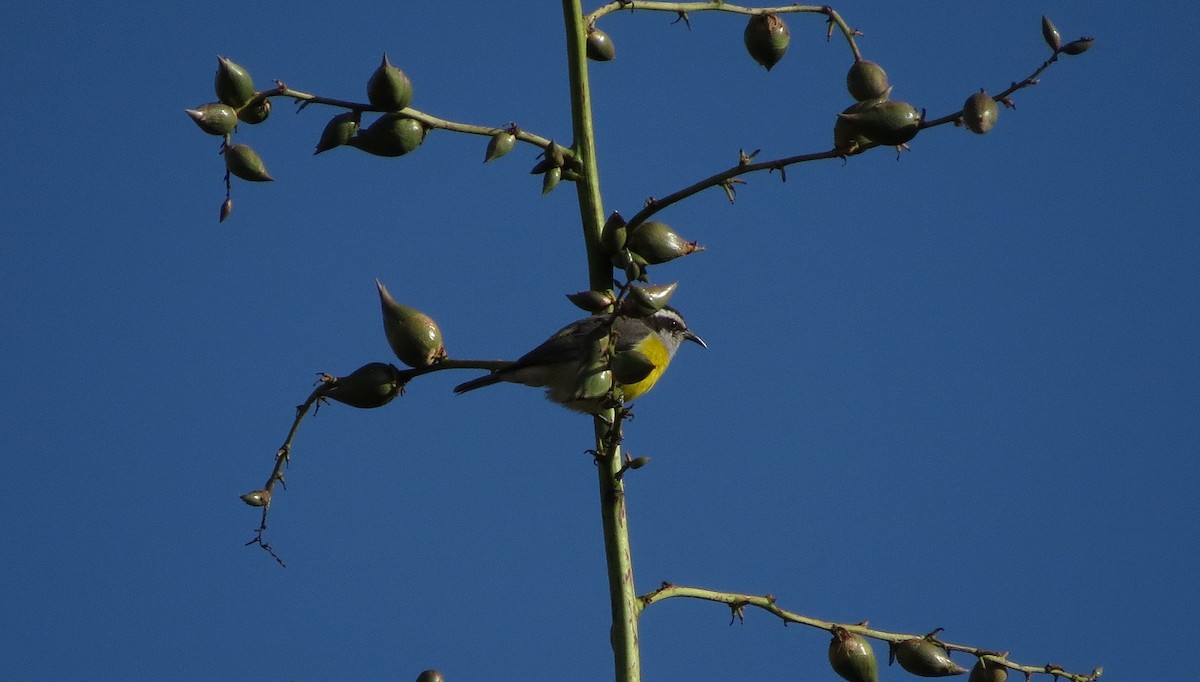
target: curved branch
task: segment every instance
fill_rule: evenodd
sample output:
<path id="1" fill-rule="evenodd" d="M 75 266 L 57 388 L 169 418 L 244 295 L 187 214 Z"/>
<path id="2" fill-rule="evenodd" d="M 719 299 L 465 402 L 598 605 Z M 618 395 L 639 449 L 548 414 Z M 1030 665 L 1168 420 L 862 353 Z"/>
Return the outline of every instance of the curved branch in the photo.
<path id="1" fill-rule="evenodd" d="M 659 589 L 640 597 L 644 609 L 654 603 L 671 598 L 691 598 L 727 604 L 733 611 L 734 616 L 740 618 L 745 606 L 754 606 L 775 615 L 786 623 L 796 623 L 832 632 L 836 626 L 863 636 L 893 643 L 915 638 L 932 637 L 932 635 L 898 633 L 869 628 L 865 622 L 860 624 L 844 624 L 812 618 L 780 608 L 774 596 L 720 592 L 706 589 L 673 585 L 664 582 Z M 1076 682 L 1092 682 L 1101 676 L 1103 668 L 1098 668 L 1088 674 L 1070 672 L 1057 665 L 1051 664 L 1040 666 L 1025 665 L 1009 660 L 1006 653 L 936 640 L 948 650 L 964 652 L 978 657 L 987 656 L 989 663 L 1024 673 L 1028 676 L 1034 674 L 1045 674 Z"/>
<path id="2" fill-rule="evenodd" d="M 845 158 L 852 154 L 847 150 L 834 149 L 829 151 L 798 155 L 751 164 L 750 158 L 743 154 L 738 164 L 664 197 L 648 199 L 644 207 L 628 220 L 627 226 L 631 229 L 663 209 L 706 189 L 717 187 L 730 187 L 730 182 L 738 176 L 759 171 L 783 171 L 788 165 L 831 158 Z M 1010 108 L 1016 108 L 1010 98 L 1016 92 L 1037 84 L 1039 76 L 1058 60 L 1059 52 L 1055 53 L 1023 80 L 1012 82 L 1008 88 L 993 96 L 994 100 Z M 959 121 L 963 113 L 959 111 L 934 119 L 923 119 L 920 125 L 921 130 Z M 852 153 L 857 154 L 879 145 L 857 147 Z M 669 3 L 637 3 L 639 9 L 644 9 L 646 4 L 673 4 Z M 837 14 L 830 11 L 831 20 Z M 735 6 L 724 5 L 724 9 Z"/>
<path id="3" fill-rule="evenodd" d="M 1020 81 L 1013 81 L 1008 88 L 993 96 L 993 100 L 1010 108 L 1016 108 L 1010 99 L 1011 95 L 1022 89 L 1038 84 L 1038 77 L 1052 65 L 1058 61 L 1059 52 L 1055 52 L 1051 57 L 1044 62 L 1028 76 Z M 930 120 L 926 119 L 922 121 L 920 128 L 924 129 L 959 121 L 962 115 L 961 111 Z"/>
<path id="4" fill-rule="evenodd" d="M 328 386 L 337 379 L 323 373 L 318 385 L 309 395 L 304 402 L 296 407 L 296 415 L 283 442 L 276 452 L 274 466 L 266 482 L 262 488 L 243 495 L 242 499 L 248 504 L 262 508 L 261 520 L 253 538 L 245 544 L 256 544 L 269 553 L 282 567 L 286 565 L 264 537 L 267 526 L 267 520 L 275 488 L 280 483 L 285 489 L 284 470 L 290 461 L 293 442 L 304 419 L 311 409 L 315 414 L 314 404 L 319 409 L 323 399 L 327 396 Z M 512 361 L 490 360 L 457 360 L 447 359 L 430 366 L 398 371 L 399 392 L 415 377 L 438 371 L 456 369 L 473 369 L 498 370 L 510 365 Z"/>
<path id="5" fill-rule="evenodd" d="M 805 162 L 836 158 L 843 158 L 847 153 L 843 150 L 833 149 L 828 151 L 793 156 L 763 162 L 753 163 L 746 161 L 675 192 L 662 198 L 651 198 L 647 200 L 645 206 L 627 221 L 628 228 L 632 229 L 656 213 L 667 207 L 706 189 L 727 185 L 735 178 L 741 175 L 765 170 L 770 171 L 777 170 L 781 171 L 789 165 Z"/>
<path id="6" fill-rule="evenodd" d="M 410 107 L 403 109 L 398 112 L 386 112 L 368 103 L 350 101 L 316 95 L 292 89 L 281 81 L 276 80 L 276 89 L 260 91 L 243 108 L 252 107 L 263 100 L 273 97 L 287 97 L 300 102 L 301 110 L 310 104 L 321 104 L 361 112 L 399 113 L 406 117 L 419 121 L 427 127 L 468 134 L 490 136 L 503 132 L 511 132 L 518 140 L 544 149 L 553 140 L 522 129 L 518 126 L 495 127 L 464 123 L 444 119 Z M 563 155 L 573 158 L 570 150 L 565 150 Z"/>
<path id="7" fill-rule="evenodd" d="M 813 13 L 826 15 L 831 26 L 836 25 L 846 40 L 856 60 L 862 58 L 853 37 L 863 34 L 850 27 L 832 7 L 825 5 L 790 5 L 771 7 L 755 7 L 730 4 L 717 0 L 706 2 L 675 2 L 619 0 L 605 4 L 585 17 L 589 25 L 593 24 L 602 17 L 617 10 L 670 12 L 685 17 L 690 12 L 714 11 L 750 15 L 766 13 Z"/>

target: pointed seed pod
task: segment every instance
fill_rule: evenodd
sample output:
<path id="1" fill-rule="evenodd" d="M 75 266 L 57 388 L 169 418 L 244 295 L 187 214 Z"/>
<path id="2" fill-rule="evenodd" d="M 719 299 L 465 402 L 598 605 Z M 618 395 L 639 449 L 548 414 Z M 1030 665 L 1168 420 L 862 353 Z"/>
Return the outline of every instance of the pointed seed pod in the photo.
<path id="1" fill-rule="evenodd" d="M 615 59 L 615 46 L 608 34 L 601 30 L 593 27 L 588 29 L 586 41 L 586 55 L 590 60 L 603 62 Z"/>
<path id="2" fill-rule="evenodd" d="M 399 111 L 409 106 L 412 99 L 412 86 L 408 77 L 398 68 L 392 65 L 384 52 L 380 66 L 374 71 L 368 82 L 367 89 L 368 100 L 375 108 L 385 112 Z"/>
<path id="3" fill-rule="evenodd" d="M 185 109 L 185 111 L 198 127 L 206 133 L 219 136 L 228 134 L 234 130 L 239 120 L 236 111 L 230 106 L 220 102 L 215 102 L 202 105 L 194 109 Z"/>
<path id="4" fill-rule="evenodd" d="M 609 369 L 588 373 L 579 379 L 575 388 L 574 397 L 578 399 L 590 400 L 600 398 L 607 395 L 613 389 L 613 374 Z"/>
<path id="5" fill-rule="evenodd" d="M 639 469 L 647 465 L 651 458 L 647 456 L 638 456 L 640 457 L 634 458 L 627 463 L 628 469 Z"/>
<path id="6" fill-rule="evenodd" d="M 1059 51 L 1061 47 L 1061 36 L 1058 30 L 1053 23 L 1047 16 L 1043 15 L 1041 19 L 1041 28 L 1043 37 L 1048 46 L 1055 52 Z"/>
<path id="7" fill-rule="evenodd" d="M 745 46 L 750 55 L 755 61 L 769 70 L 782 59 L 788 47 L 790 40 L 790 31 L 781 17 L 775 13 L 765 12 L 751 17 L 744 31 L 744 40 Z"/>
<path id="8" fill-rule="evenodd" d="M 846 108 L 836 120 L 833 132 L 835 149 L 841 150 L 848 154 L 856 154 L 860 153 L 873 143 L 865 134 L 860 126 L 851 118 L 844 116 L 848 114 L 853 114 L 862 110 L 872 99 L 865 102 L 861 102 Z"/>
<path id="9" fill-rule="evenodd" d="M 622 269 L 634 264 L 632 255 L 629 250 L 623 248 L 615 253 L 609 258 L 615 268 Z"/>
<path id="10" fill-rule="evenodd" d="M 610 254 L 610 257 L 625 248 L 627 239 L 627 230 L 625 221 L 618 211 L 614 211 L 607 219 L 602 229 L 601 238 L 601 244 L 606 253 Z"/>
<path id="11" fill-rule="evenodd" d="M 607 310 L 615 301 L 611 291 L 600 292 L 588 290 L 566 295 L 568 299 L 579 308 L 590 313 L 598 313 Z"/>
<path id="12" fill-rule="evenodd" d="M 368 409 L 380 407 L 387 404 L 402 391 L 404 385 L 400 380 L 399 370 L 392 364 L 375 362 L 361 367 L 345 377 L 336 378 L 327 382 L 318 391 L 320 395 L 357 408 Z"/>
<path id="13" fill-rule="evenodd" d="M 656 369 L 656 365 L 643 352 L 632 349 L 614 353 L 611 362 L 611 367 L 615 380 L 622 385 L 629 385 L 638 383 L 645 379 Z"/>
<path id="14" fill-rule="evenodd" d="M 262 489 L 250 492 L 240 496 L 240 497 L 247 505 L 255 507 L 264 507 L 269 505 L 271 496 L 270 491 Z"/>
<path id="15" fill-rule="evenodd" d="M 563 167 L 565 163 L 566 153 L 563 148 L 552 140 L 545 145 L 543 153 L 544 159 L 547 163 L 549 167 Z"/>
<path id="16" fill-rule="evenodd" d="M 1084 37 L 1066 44 L 1061 47 L 1061 52 L 1072 56 L 1081 54 L 1091 48 L 1095 41 L 1092 37 Z"/>
<path id="17" fill-rule="evenodd" d="M 849 682 L 877 682 L 877 662 L 873 651 L 866 638 L 835 625 L 828 650 L 828 656 L 831 666 L 838 675 Z"/>
<path id="18" fill-rule="evenodd" d="M 384 330 L 389 344 L 395 354 L 402 362 L 411 367 L 426 367 L 437 363 L 447 358 L 447 353 L 442 341 L 442 334 L 433 319 L 417 310 L 397 303 L 381 282 L 377 278 L 376 282 L 381 305 Z"/>
<path id="19" fill-rule="evenodd" d="M 630 287 L 628 296 L 622 304 L 622 314 L 631 317 L 647 317 L 664 308 L 667 304 L 678 286 L 677 281 L 661 285 L 646 285 L 642 286 L 636 285 Z"/>
<path id="20" fill-rule="evenodd" d="M 885 97 L 891 87 L 884 69 L 874 62 L 863 60 L 857 60 L 848 71 L 846 78 L 847 89 L 853 98 L 858 101 L 862 101 Z"/>
<path id="21" fill-rule="evenodd" d="M 214 84 L 215 93 L 220 101 L 234 108 L 239 108 L 255 96 L 255 90 L 251 76 L 245 69 L 225 57 L 218 56 L 219 62 Z"/>
<path id="22" fill-rule="evenodd" d="M 562 169 L 559 167 L 550 167 L 545 173 L 543 177 L 543 183 L 541 193 L 543 195 L 547 194 L 553 190 L 559 183 L 562 177 Z"/>
<path id="23" fill-rule="evenodd" d="M 316 147 L 315 155 L 346 144 L 357 131 L 360 123 L 361 112 L 355 111 L 348 111 L 333 117 L 326 125 L 322 132 Z"/>
<path id="24" fill-rule="evenodd" d="M 976 134 L 985 134 L 993 128 L 996 122 L 999 111 L 996 101 L 983 90 L 973 94 L 966 100 L 962 112 L 963 125 Z"/>
<path id="25" fill-rule="evenodd" d="M 636 262 L 632 262 L 623 269 L 625 276 L 628 281 L 635 281 L 648 282 L 649 280 L 646 271 L 645 266 Z"/>
<path id="26" fill-rule="evenodd" d="M 695 242 L 687 241 L 666 224 L 658 221 L 648 221 L 635 227 L 628 237 L 627 248 L 635 254 L 642 257 L 646 264 L 660 264 L 704 249 Z"/>
<path id="27" fill-rule="evenodd" d="M 219 222 L 223 222 L 231 215 L 233 204 L 231 197 L 227 197 L 223 202 L 220 209 L 219 218 Z"/>
<path id="28" fill-rule="evenodd" d="M 925 638 L 912 638 L 892 644 L 892 653 L 903 669 L 912 674 L 923 677 L 939 677 L 963 674 L 969 671 L 957 664 L 951 659 L 945 649 Z"/>
<path id="29" fill-rule="evenodd" d="M 442 673 L 435 669 L 431 669 L 421 672 L 415 682 L 445 682 L 445 679 Z"/>
<path id="30" fill-rule="evenodd" d="M 1007 682 L 1008 674 L 1005 666 L 990 661 L 984 657 L 980 657 L 971 671 L 967 682 Z"/>
<path id="31" fill-rule="evenodd" d="M 485 155 L 484 163 L 494 160 L 503 156 L 511 151 L 515 144 L 516 138 L 511 132 L 505 131 L 496 133 L 492 136 L 488 143 Z"/>
<path id="32" fill-rule="evenodd" d="M 247 181 L 264 182 L 274 180 L 268 173 L 262 160 L 254 150 L 248 146 L 243 144 L 226 147 L 224 154 L 227 169 L 232 174 Z"/>
<path id="33" fill-rule="evenodd" d="M 412 152 L 422 144 L 426 133 L 424 126 L 419 121 L 396 114 L 385 114 L 365 129 L 360 129 L 356 135 L 347 141 L 348 145 L 377 156 L 396 157 Z"/>
<path id="34" fill-rule="evenodd" d="M 237 115 L 240 120 L 251 125 L 255 125 L 263 122 L 269 117 L 272 105 L 270 99 L 265 98 L 260 101 L 250 106 L 245 106 L 239 110 Z"/>
<path id="35" fill-rule="evenodd" d="M 872 101 L 871 105 L 852 113 L 843 113 L 838 116 L 847 119 L 856 124 L 860 132 L 873 142 L 882 145 L 894 146 L 903 144 L 914 138 L 919 131 L 921 122 L 920 113 L 908 102 L 885 100 Z"/>

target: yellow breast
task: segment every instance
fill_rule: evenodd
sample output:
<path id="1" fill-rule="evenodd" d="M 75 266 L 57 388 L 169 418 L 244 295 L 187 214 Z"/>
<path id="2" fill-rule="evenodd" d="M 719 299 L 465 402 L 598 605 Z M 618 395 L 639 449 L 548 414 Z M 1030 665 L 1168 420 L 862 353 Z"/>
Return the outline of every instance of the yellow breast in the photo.
<path id="1" fill-rule="evenodd" d="M 635 383 L 622 385 L 622 393 L 625 401 L 632 401 L 651 389 L 666 369 L 671 359 L 670 355 L 657 335 L 651 334 L 635 348 L 646 357 L 655 366 L 644 379 Z"/>

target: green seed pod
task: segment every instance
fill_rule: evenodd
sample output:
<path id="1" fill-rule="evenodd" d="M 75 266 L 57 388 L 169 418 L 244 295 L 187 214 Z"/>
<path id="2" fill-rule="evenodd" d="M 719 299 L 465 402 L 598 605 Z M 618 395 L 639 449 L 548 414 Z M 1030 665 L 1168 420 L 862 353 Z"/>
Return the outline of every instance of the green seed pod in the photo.
<path id="1" fill-rule="evenodd" d="M 361 112 L 355 111 L 348 111 L 333 117 L 327 124 L 322 132 L 314 154 L 318 154 L 348 143 L 351 138 L 358 130 L 361 116 Z"/>
<path id="2" fill-rule="evenodd" d="M 1061 52 L 1072 56 L 1081 54 L 1091 48 L 1095 41 L 1093 38 L 1085 37 L 1066 44 L 1061 47 Z"/>
<path id="3" fill-rule="evenodd" d="M 412 84 L 403 71 L 389 63 L 385 52 L 381 64 L 373 73 L 368 82 L 367 89 L 368 100 L 376 109 L 386 112 L 398 111 L 408 107 L 412 99 Z"/>
<path id="4" fill-rule="evenodd" d="M 864 637 L 850 632 L 841 627 L 835 626 L 828 650 L 828 656 L 831 666 L 838 675 L 849 682 L 877 682 L 877 662 L 871 646 Z"/>
<path id="5" fill-rule="evenodd" d="M 937 677 L 957 675 L 967 673 L 966 669 L 956 664 L 949 656 L 945 649 L 925 638 L 912 638 L 892 644 L 892 653 L 903 669 L 912 674 L 924 677 Z"/>
<path id="6" fill-rule="evenodd" d="M 613 373 L 609 370 L 601 370 L 584 374 L 578 381 L 574 395 L 575 399 L 582 399 L 586 400 L 600 398 L 608 394 L 613 389 Z"/>
<path id="7" fill-rule="evenodd" d="M 608 34 L 601 30 L 593 27 L 587 31 L 586 46 L 586 54 L 589 59 L 603 62 L 615 59 L 615 46 Z"/>
<path id="8" fill-rule="evenodd" d="M 990 661 L 984 657 L 980 657 L 971 671 L 967 682 L 1007 682 L 1008 675 L 1006 667 Z"/>
<path id="9" fill-rule="evenodd" d="M 251 76 L 245 69 L 225 57 L 218 56 L 219 63 L 214 84 L 215 93 L 220 101 L 236 109 L 248 102 L 255 94 L 255 90 Z"/>
<path id="10" fill-rule="evenodd" d="M 687 241 L 666 224 L 658 221 L 648 221 L 635 227 L 628 237 L 627 248 L 635 254 L 642 257 L 646 264 L 660 264 L 704 249 L 695 243 Z"/>
<path id="11" fill-rule="evenodd" d="M 381 282 L 377 278 L 376 282 L 381 305 L 384 329 L 389 345 L 395 354 L 402 362 L 411 367 L 428 367 L 447 358 L 447 353 L 442 341 L 442 334 L 433 319 L 417 310 L 397 303 Z"/>
<path id="12" fill-rule="evenodd" d="M 782 59 L 788 47 L 790 39 L 790 32 L 786 24 L 778 14 L 766 12 L 751 17 L 744 31 L 744 40 L 745 46 L 750 55 L 755 61 L 769 70 Z"/>
<path id="13" fill-rule="evenodd" d="M 642 352 L 631 349 L 613 354 L 611 362 L 612 375 L 618 383 L 625 385 L 635 384 L 645 379 L 656 369 L 656 365 Z"/>
<path id="14" fill-rule="evenodd" d="M 240 496 L 243 501 L 250 506 L 257 507 L 262 507 L 269 506 L 271 495 L 270 491 L 262 489 L 250 492 Z"/>
<path id="15" fill-rule="evenodd" d="M 1043 15 L 1041 19 L 1041 28 L 1043 37 L 1048 46 L 1057 53 L 1061 47 L 1061 36 L 1058 30 L 1053 23 L 1047 16 Z"/>
<path id="16" fill-rule="evenodd" d="M 566 295 L 567 297 L 574 305 L 587 312 L 592 313 L 598 313 L 606 310 L 616 301 L 611 291 L 600 292 L 588 290 Z"/>
<path id="17" fill-rule="evenodd" d="M 486 163 L 501 157 L 508 153 L 513 149 L 516 139 L 512 132 L 503 131 L 495 134 L 490 139 L 486 150 L 484 162 Z"/>
<path id="18" fill-rule="evenodd" d="M 247 145 L 239 144 L 226 147 L 224 154 L 227 169 L 232 174 L 245 180 L 259 182 L 264 182 L 273 180 L 266 170 L 263 162 L 257 153 Z"/>
<path id="19" fill-rule="evenodd" d="M 644 266 L 633 260 L 622 269 L 628 281 L 640 281 L 647 282 L 648 280 Z"/>
<path id="20" fill-rule="evenodd" d="M 886 72 L 876 63 L 865 60 L 857 60 L 848 72 L 846 78 L 847 88 L 852 97 L 858 101 L 863 101 L 886 97 L 890 88 Z"/>
<path id="21" fill-rule="evenodd" d="M 851 155 L 860 153 L 874 143 L 864 134 L 861 128 L 857 123 L 843 115 L 839 115 L 835 123 L 833 133 L 835 149 L 842 150 Z M 851 106 L 844 110 L 841 114 L 851 114 L 861 110 L 862 102 Z"/>
<path id="22" fill-rule="evenodd" d="M 566 150 L 552 140 L 544 147 L 544 158 L 553 167 L 557 167 L 562 168 L 565 164 L 566 154 Z"/>
<path id="23" fill-rule="evenodd" d="M 390 402 L 403 388 L 398 369 L 391 364 L 375 362 L 361 367 L 345 377 L 329 379 L 318 391 L 321 397 L 329 398 L 357 408 L 367 409 L 380 407 Z"/>
<path id="24" fill-rule="evenodd" d="M 545 173 L 543 177 L 543 184 L 541 194 L 544 195 L 552 191 L 559 183 L 562 177 L 562 169 L 559 167 L 550 167 Z"/>
<path id="25" fill-rule="evenodd" d="M 628 296 L 624 301 L 622 307 L 622 314 L 631 317 L 647 317 L 664 308 L 667 304 L 678 286 L 677 281 L 662 285 L 647 285 L 641 286 L 635 285 L 630 287 Z"/>
<path id="26" fill-rule="evenodd" d="M 238 121 L 237 113 L 231 106 L 218 102 L 201 105 L 195 109 L 184 109 L 190 118 L 206 133 L 213 135 L 226 135 L 234 130 Z"/>
<path id="27" fill-rule="evenodd" d="M 605 251 L 611 256 L 625 249 L 627 237 L 626 223 L 619 212 L 614 211 L 608 218 L 602 229 L 601 240 L 601 244 Z"/>
<path id="28" fill-rule="evenodd" d="M 251 125 L 255 125 L 263 122 L 269 117 L 272 105 L 270 99 L 265 98 L 260 101 L 250 106 L 246 106 L 240 109 L 237 115 L 240 120 Z"/>
<path id="29" fill-rule="evenodd" d="M 409 153 L 419 147 L 423 142 L 426 132 L 424 127 L 419 121 L 396 114 L 385 114 L 365 129 L 360 129 L 356 135 L 347 141 L 348 145 L 378 156 L 397 157 Z"/>
<path id="30" fill-rule="evenodd" d="M 227 197 L 223 202 L 220 209 L 219 218 L 219 222 L 223 222 L 231 215 L 233 204 L 231 197 Z"/>
<path id="31" fill-rule="evenodd" d="M 871 101 L 870 105 L 854 112 L 839 114 L 839 117 L 849 120 L 857 126 L 858 132 L 876 144 L 894 146 L 903 144 L 914 138 L 919 131 L 921 120 L 920 114 L 912 105 L 901 101 L 882 100 Z"/>
<path id="32" fill-rule="evenodd" d="M 632 256 L 628 249 L 623 248 L 613 254 L 609 259 L 615 268 L 622 269 L 634 264 Z"/>
<path id="33" fill-rule="evenodd" d="M 963 125 L 976 134 L 985 134 L 993 128 L 996 122 L 999 111 L 996 101 L 983 90 L 973 94 L 966 100 L 962 112 Z"/>
<path id="34" fill-rule="evenodd" d="M 632 459 L 627 463 L 628 469 L 639 469 L 647 465 L 651 458 L 647 456 L 641 456 Z"/>
<path id="35" fill-rule="evenodd" d="M 442 673 L 435 669 L 431 669 L 421 672 L 415 682 L 445 682 L 445 679 Z"/>

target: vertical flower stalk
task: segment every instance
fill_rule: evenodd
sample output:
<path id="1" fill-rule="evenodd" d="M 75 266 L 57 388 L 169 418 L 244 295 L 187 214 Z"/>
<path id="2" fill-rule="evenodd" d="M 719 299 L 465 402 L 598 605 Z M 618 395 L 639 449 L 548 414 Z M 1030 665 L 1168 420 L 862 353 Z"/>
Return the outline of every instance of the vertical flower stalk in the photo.
<path id="1" fill-rule="evenodd" d="M 619 682 L 640 682 L 640 656 L 638 646 L 638 618 L 640 610 L 635 590 L 627 520 L 626 498 L 620 473 L 623 459 L 619 448 L 608 435 L 614 421 L 612 411 L 595 419 L 596 451 L 604 454 L 597 461 L 601 511 L 609 586 L 612 623 L 610 635 L 614 655 L 615 679 Z M 581 222 L 586 249 L 590 290 L 602 292 L 611 289 L 612 265 L 600 242 L 605 220 L 599 184 L 586 49 L 587 29 L 580 0 L 563 0 L 575 155 L 581 165 L 580 176 L 576 183 Z"/>

